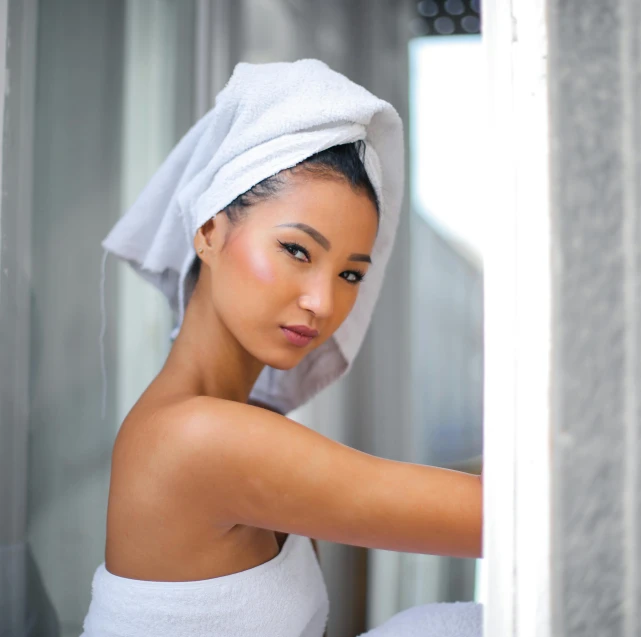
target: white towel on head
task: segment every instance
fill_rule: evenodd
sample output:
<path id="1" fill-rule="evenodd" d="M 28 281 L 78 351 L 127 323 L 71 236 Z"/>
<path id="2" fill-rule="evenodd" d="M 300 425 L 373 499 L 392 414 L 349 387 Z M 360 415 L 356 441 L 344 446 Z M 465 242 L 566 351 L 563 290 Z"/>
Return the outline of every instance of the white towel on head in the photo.
<path id="1" fill-rule="evenodd" d="M 292 63 L 238 64 L 225 88 L 217 96 L 214 108 L 193 126 L 160 167 L 129 211 L 118 222 L 102 244 L 106 250 L 123 259 L 165 294 L 178 317 L 174 336 L 180 327 L 193 285 L 189 275 L 195 256 L 192 242 L 199 227 L 243 193 L 262 180 L 295 165 L 314 154 L 335 145 L 364 140 L 366 146 L 364 164 L 380 203 L 381 221 L 366 282 L 362 285 L 354 308 L 334 336 L 289 371 L 265 367 L 250 396 L 286 413 L 301 404 L 349 369 L 362 342 L 382 283 L 384 270 L 391 251 L 402 200 L 404 163 L 402 122 L 394 108 L 318 60 L 305 59 Z"/>
<path id="2" fill-rule="evenodd" d="M 454 603 L 438 603 L 422 605 L 410 608 L 393 616 L 380 626 L 361 635 L 360 637 L 482 637 L 483 627 L 482 615 L 483 609 L 481 604 L 470 602 L 458 602 Z"/>

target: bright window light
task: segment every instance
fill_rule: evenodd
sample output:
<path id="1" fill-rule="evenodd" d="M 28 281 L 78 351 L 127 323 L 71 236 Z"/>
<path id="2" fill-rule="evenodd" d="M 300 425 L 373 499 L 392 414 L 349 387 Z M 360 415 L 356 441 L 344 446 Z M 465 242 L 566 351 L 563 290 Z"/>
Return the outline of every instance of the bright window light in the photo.
<path id="1" fill-rule="evenodd" d="M 483 171 L 487 163 L 485 138 L 487 115 L 487 78 L 485 60 L 480 34 L 415 38 L 410 44 L 411 128 L 411 146 L 412 204 L 415 211 L 426 217 L 442 231 L 461 242 L 482 258 L 484 218 L 481 207 L 481 193 L 484 182 Z"/>

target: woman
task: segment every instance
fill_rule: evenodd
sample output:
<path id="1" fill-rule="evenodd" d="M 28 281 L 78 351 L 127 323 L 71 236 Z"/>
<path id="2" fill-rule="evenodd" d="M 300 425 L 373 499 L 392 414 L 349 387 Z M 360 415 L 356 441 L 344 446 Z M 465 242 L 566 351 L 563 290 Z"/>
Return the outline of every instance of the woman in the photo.
<path id="1" fill-rule="evenodd" d="M 377 458 L 332 441 L 280 415 L 303 402 L 348 369 L 364 336 L 391 248 L 402 192 L 402 126 L 394 109 L 318 61 L 304 60 L 292 64 L 238 65 L 212 111 L 188 133 L 103 244 L 107 250 L 126 260 L 165 293 L 178 314 L 176 338 L 166 364 L 125 419 L 114 446 L 108 512 L 106 558 L 94 577 L 92 602 L 84 624 L 86 637 L 121 635 L 248 635 L 321 637 L 328 617 L 327 594 L 309 537 L 367 547 L 474 557 L 481 552 L 481 484 L 475 476 Z"/>

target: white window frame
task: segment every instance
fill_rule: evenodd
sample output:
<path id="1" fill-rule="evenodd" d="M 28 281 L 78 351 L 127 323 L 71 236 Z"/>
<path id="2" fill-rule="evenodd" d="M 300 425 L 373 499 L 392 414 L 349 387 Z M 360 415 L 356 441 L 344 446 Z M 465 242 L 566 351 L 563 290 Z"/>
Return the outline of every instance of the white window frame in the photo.
<path id="1" fill-rule="evenodd" d="M 546 1 L 542 0 L 486 0 L 483 5 L 483 25 L 489 72 L 490 98 L 490 167 L 486 197 L 488 218 L 485 269 L 485 432 L 484 570 L 482 587 L 485 600 L 484 634 L 493 637 L 549 637 L 551 612 L 550 437 L 552 412 L 550 408 L 551 290 L 550 246 L 549 153 L 547 78 L 547 40 Z"/>

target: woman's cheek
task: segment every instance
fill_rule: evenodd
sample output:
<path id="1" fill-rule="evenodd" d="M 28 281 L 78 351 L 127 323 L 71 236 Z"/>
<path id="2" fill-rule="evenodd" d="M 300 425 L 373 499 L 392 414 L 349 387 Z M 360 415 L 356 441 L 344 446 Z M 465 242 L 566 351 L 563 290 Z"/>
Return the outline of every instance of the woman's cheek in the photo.
<path id="1" fill-rule="evenodd" d="M 264 283 L 274 283 L 277 279 L 274 265 L 271 258 L 264 252 L 260 251 L 253 251 L 248 257 L 247 265 L 249 270 L 255 278 Z"/>
<path id="2" fill-rule="evenodd" d="M 245 284 L 251 284 L 252 280 L 258 283 L 273 284 L 277 279 L 274 266 L 264 246 L 264 239 L 250 232 L 246 232 L 242 230 L 236 234 L 228 241 L 226 252 L 231 261 L 230 265 L 235 272 L 245 278 Z"/>

